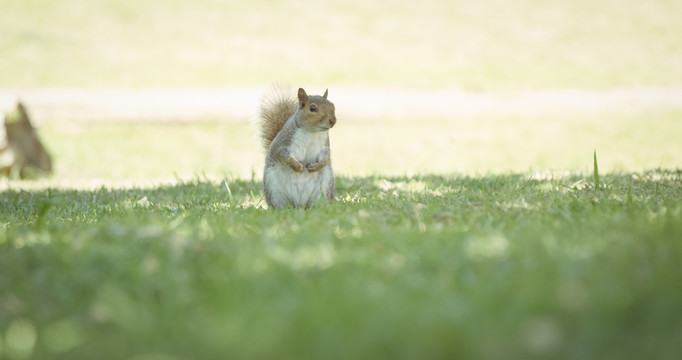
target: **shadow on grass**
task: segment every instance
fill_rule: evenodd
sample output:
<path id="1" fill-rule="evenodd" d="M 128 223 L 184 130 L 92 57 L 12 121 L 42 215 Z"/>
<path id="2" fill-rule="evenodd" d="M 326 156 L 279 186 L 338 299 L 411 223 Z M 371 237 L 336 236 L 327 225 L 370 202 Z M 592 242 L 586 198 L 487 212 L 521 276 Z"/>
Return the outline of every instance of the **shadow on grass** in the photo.
<path id="1" fill-rule="evenodd" d="M 0 192 L 0 199 L 3 204 L 0 215 L 6 224 L 34 222 L 38 224 L 51 212 L 64 219 L 87 221 L 94 221 L 103 216 L 142 211 L 146 213 L 173 215 L 181 211 L 217 212 L 229 209 L 264 209 L 265 203 L 262 193 L 262 183 L 258 180 L 231 180 L 213 181 L 196 179 L 175 184 L 146 188 L 132 188 L 120 189 L 103 187 L 93 190 L 76 190 L 51 188 L 27 190 L 10 188 Z M 387 194 L 412 197 L 419 195 L 436 198 L 452 192 L 499 194 L 503 196 L 524 191 L 583 191 L 595 190 L 590 174 L 560 171 L 499 174 L 479 176 L 437 175 L 396 176 L 337 177 L 337 204 L 359 198 L 370 199 Z M 682 170 L 655 169 L 636 173 L 615 173 L 604 175 L 605 191 L 628 192 L 632 196 L 634 190 L 657 195 L 662 188 L 679 189 L 682 180 Z"/>

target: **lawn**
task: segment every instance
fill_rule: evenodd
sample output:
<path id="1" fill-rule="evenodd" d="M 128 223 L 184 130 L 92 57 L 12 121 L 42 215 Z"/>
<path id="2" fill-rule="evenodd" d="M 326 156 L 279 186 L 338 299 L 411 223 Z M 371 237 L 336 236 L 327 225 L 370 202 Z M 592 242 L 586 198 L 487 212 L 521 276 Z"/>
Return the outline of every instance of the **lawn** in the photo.
<path id="1" fill-rule="evenodd" d="M 682 289 L 679 285 L 682 274 L 682 172 L 659 170 L 601 175 L 602 188 L 594 188 L 593 177 L 585 174 L 513 174 L 480 176 L 340 177 L 336 203 L 313 210 L 264 211 L 259 181 L 241 180 L 205 181 L 200 179 L 152 188 L 76 190 L 60 189 L 2 191 L 0 217 L 0 320 L 5 334 L 0 352 L 10 359 L 86 359 L 365 358 L 602 359 L 675 358 L 682 350 Z"/>
<path id="2" fill-rule="evenodd" d="M 682 287 L 682 173 L 680 169 L 680 112 L 674 109 L 626 113 L 601 112 L 515 116 L 495 115 L 455 119 L 342 121 L 331 132 L 334 164 L 339 178 L 335 203 L 312 210 L 266 211 L 261 189 L 262 155 L 249 123 L 203 121 L 182 124 L 62 121 L 46 123 L 39 130 L 55 159 L 54 176 L 25 182 L 3 180 L 0 196 L 0 355 L 10 359 L 51 359 L 398 358 L 571 359 L 674 358 L 682 349 Z M 597 149 L 600 187 L 594 183 L 593 153 Z"/>

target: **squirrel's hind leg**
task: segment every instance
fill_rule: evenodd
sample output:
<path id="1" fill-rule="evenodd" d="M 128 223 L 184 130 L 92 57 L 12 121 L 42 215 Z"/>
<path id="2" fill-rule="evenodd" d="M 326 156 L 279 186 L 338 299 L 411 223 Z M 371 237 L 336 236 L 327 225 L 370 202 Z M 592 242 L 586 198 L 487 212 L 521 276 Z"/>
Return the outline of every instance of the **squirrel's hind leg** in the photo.
<path id="1" fill-rule="evenodd" d="M 335 179 L 331 165 L 331 164 L 326 165 L 321 171 L 321 176 L 322 180 L 320 184 L 321 185 L 320 189 L 323 195 L 329 202 L 333 202 L 335 198 Z"/>
<path id="2" fill-rule="evenodd" d="M 282 180 L 276 174 L 275 169 L 266 167 L 263 179 L 263 187 L 265 198 L 269 208 L 277 209 L 286 207 L 289 203 L 284 192 L 284 188 L 282 186 Z"/>

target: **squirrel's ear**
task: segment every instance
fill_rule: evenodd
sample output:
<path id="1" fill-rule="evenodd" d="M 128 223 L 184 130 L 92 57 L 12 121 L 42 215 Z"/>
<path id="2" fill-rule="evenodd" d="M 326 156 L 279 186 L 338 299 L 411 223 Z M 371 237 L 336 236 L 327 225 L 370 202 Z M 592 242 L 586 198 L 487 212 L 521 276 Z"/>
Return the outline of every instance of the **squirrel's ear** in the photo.
<path id="1" fill-rule="evenodd" d="M 30 122 L 28 114 L 26 109 L 23 103 L 19 100 L 17 100 L 16 107 L 16 109 L 20 117 L 20 122 L 30 124 Z"/>
<path id="2" fill-rule="evenodd" d="M 328 89 L 326 89 L 324 94 L 323 97 L 325 99 L 327 99 L 328 93 Z"/>
<path id="3" fill-rule="evenodd" d="M 298 91 L 298 98 L 300 105 L 301 108 L 303 108 L 308 100 L 308 97 L 304 89 L 303 88 L 299 88 Z"/>

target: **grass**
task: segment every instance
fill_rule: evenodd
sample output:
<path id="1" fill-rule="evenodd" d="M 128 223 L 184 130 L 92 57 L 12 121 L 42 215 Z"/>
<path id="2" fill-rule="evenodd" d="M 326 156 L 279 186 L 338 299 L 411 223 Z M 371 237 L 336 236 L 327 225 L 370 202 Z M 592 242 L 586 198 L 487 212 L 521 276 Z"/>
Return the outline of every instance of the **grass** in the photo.
<path id="1" fill-rule="evenodd" d="M 508 358 L 606 359 L 673 358 L 682 351 L 680 315 L 682 242 L 682 172 L 657 170 L 602 175 L 602 192 L 588 186 L 589 174 L 514 174 L 481 176 L 341 177 L 338 182 L 338 201 L 314 210 L 263 211 L 259 181 L 225 179 L 221 181 L 196 180 L 149 188 L 80 190 L 56 189 L 2 191 L 0 217 L 0 333 L 5 332 L 0 352 L 7 358 L 67 359 L 382 358 Z"/>
<path id="2" fill-rule="evenodd" d="M 500 90 L 524 88 L 609 88 L 647 86 L 678 86 L 682 80 L 682 49 L 679 45 L 681 3 L 675 0 L 637 1 L 542 1 L 518 0 L 502 2 L 491 0 L 472 2 L 439 0 L 424 2 L 404 1 L 351 1 L 311 4 L 293 0 L 275 2 L 266 0 L 242 2 L 204 1 L 94 1 L 4 0 L 0 14 L 0 50 L 0 87 L 18 88 L 52 86 L 99 87 L 159 87 L 257 85 L 270 82 L 329 85 L 365 85 L 426 88 L 451 87 L 473 90 Z"/>
<path id="3" fill-rule="evenodd" d="M 675 358 L 680 351 L 682 323 L 679 314 L 682 247 L 682 173 L 679 168 L 679 110 L 660 109 L 651 111 L 544 114 L 523 116 L 495 115 L 459 119 L 373 120 L 347 119 L 332 130 L 331 136 L 338 182 L 336 203 L 311 210 L 265 211 L 260 182 L 262 155 L 248 123 L 204 122 L 184 124 L 47 122 L 39 132 L 56 159 L 54 177 L 27 182 L 5 181 L 0 196 L 0 358 L 29 359 L 417 358 L 527 359 L 532 358 Z"/>
<path id="4" fill-rule="evenodd" d="M 600 177 L 599 178 L 598 164 L 596 150 L 595 150 L 593 155 L 594 159 L 594 163 L 593 168 L 594 168 L 593 173 L 594 185 L 595 189 L 599 189 L 601 188 Z"/>

